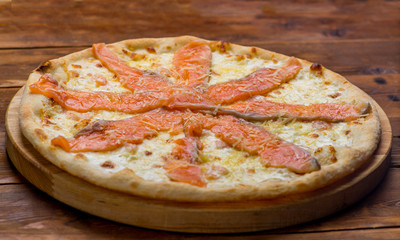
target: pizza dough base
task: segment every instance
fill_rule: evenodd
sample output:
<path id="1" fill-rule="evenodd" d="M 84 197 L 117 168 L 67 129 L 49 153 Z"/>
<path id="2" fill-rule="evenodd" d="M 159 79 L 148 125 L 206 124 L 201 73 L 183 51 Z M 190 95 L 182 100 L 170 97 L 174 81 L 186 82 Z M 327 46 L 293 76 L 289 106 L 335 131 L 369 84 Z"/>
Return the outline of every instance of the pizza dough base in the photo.
<path id="1" fill-rule="evenodd" d="M 324 165 L 321 170 L 298 176 L 297 178 L 289 181 L 271 182 L 263 182 L 253 185 L 240 185 L 223 188 L 201 188 L 184 183 L 168 181 L 164 182 L 148 181 L 139 176 L 132 170 L 126 168 L 114 173 L 106 171 L 100 168 L 95 168 L 85 156 L 81 154 L 68 153 L 61 149 L 50 144 L 51 137 L 42 129 L 41 118 L 43 103 L 48 98 L 39 94 L 31 94 L 28 86 L 37 81 L 44 72 L 49 73 L 56 79 L 63 78 L 65 74 L 59 66 L 66 63 L 93 56 L 91 49 L 86 49 L 45 63 L 31 73 L 26 85 L 20 107 L 20 123 L 23 134 L 44 157 L 60 168 L 93 184 L 107 188 L 124 192 L 143 197 L 177 201 L 206 202 L 233 201 L 274 198 L 296 193 L 301 193 L 314 190 L 328 185 L 355 171 L 359 167 L 371 156 L 376 148 L 380 138 L 380 125 L 378 115 L 370 97 L 338 74 L 324 68 L 321 70 L 324 78 L 341 85 L 351 94 L 340 99 L 350 101 L 354 99 L 367 102 L 371 105 L 371 110 L 361 125 L 356 124 L 352 126 L 350 134 L 353 141 L 352 147 L 335 147 L 337 162 L 329 165 Z M 107 46 L 114 51 L 121 52 L 122 48 L 143 48 L 153 46 L 160 50 L 164 45 L 172 47 L 172 53 L 192 40 L 204 40 L 189 36 L 173 38 L 125 40 Z M 287 56 L 258 48 L 245 47 L 229 43 L 230 50 L 241 55 L 250 54 L 266 59 L 274 59 L 278 61 L 284 61 L 289 58 Z M 311 63 L 300 59 L 304 69 L 310 69 Z"/>

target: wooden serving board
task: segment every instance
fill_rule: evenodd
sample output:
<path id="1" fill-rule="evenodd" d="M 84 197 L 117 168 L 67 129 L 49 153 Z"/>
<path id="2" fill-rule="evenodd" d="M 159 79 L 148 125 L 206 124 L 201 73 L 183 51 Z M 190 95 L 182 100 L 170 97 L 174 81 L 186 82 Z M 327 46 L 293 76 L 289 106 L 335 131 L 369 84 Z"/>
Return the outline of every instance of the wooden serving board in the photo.
<path id="1" fill-rule="evenodd" d="M 368 163 L 351 175 L 329 186 L 319 190 L 303 194 L 294 195 L 278 199 L 268 200 L 225 203 L 194 203 L 166 201 L 142 198 L 98 187 L 71 175 L 57 167 L 42 157 L 22 135 L 20 131 L 18 111 L 22 93 L 22 88 L 11 101 L 6 115 L 7 141 L 7 151 L 11 160 L 20 173 L 34 185 L 54 198 L 70 206 L 91 214 L 118 222 L 153 229 L 183 232 L 208 233 L 224 233 L 247 232 L 280 228 L 310 221 L 329 215 L 350 206 L 370 192 L 376 187 L 385 174 L 390 162 L 388 155 L 390 151 L 392 136 L 390 123 L 386 115 L 381 108 L 377 105 L 382 124 L 382 138 L 377 150 Z"/>

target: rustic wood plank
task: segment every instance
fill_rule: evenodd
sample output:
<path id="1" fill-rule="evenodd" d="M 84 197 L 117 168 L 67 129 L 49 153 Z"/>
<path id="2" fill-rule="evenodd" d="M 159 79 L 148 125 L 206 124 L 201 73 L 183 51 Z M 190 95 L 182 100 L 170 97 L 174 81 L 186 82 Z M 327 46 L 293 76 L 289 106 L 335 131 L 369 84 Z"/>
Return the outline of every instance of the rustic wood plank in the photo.
<path id="1" fill-rule="evenodd" d="M 393 38 L 400 37 L 400 30 L 398 26 L 400 4 L 395 1 L 313 1 L 304 6 L 302 2 L 293 0 L 285 1 L 237 1 L 233 3 L 229 1 L 170 1 L 156 0 L 149 4 L 145 1 L 96 1 L 92 0 L 78 1 L 46 1 L 39 4 L 27 0 L 2 3 L 2 13 L 0 17 L 0 48 L 51 46 L 89 45 L 93 42 L 112 42 L 124 39 L 142 37 L 159 37 L 183 35 L 187 34 L 214 39 L 222 39 L 235 42 L 268 41 L 326 40 L 372 38 Z"/>
<path id="2" fill-rule="evenodd" d="M 6 79 L 8 80 L 1 80 L 0 84 L 0 88 L 19 88 L 23 86 L 26 82 L 26 80 L 10 79 Z"/>
<path id="3" fill-rule="evenodd" d="M 204 237 L 204 235 L 186 234 L 178 234 L 159 231 L 153 231 L 115 223 L 86 214 L 65 205 L 44 194 L 28 184 L 20 184 L 18 185 L 0 185 L 1 196 L 0 201 L 0 235 L 5 236 L 16 236 L 16 234 L 31 235 L 39 238 L 45 236 L 57 236 L 64 238 L 69 236 L 80 237 L 89 236 L 95 233 L 96 237 L 101 239 L 125 237 L 134 239 L 169 238 L 189 237 L 194 239 Z M 352 231 L 342 231 L 370 228 L 384 228 L 388 231 L 400 228 L 400 210 L 397 206 L 400 202 L 400 184 L 397 180 L 400 176 L 400 169 L 394 168 L 389 171 L 386 177 L 374 192 L 359 203 L 349 209 L 330 217 L 300 226 L 273 231 L 247 234 L 223 235 L 206 235 L 209 239 L 232 238 L 252 238 L 256 239 L 268 236 L 284 236 L 283 233 L 293 233 L 288 236 L 296 236 L 295 233 L 306 233 L 307 238 L 315 236 L 309 232 L 320 232 L 322 235 L 314 235 L 328 239 L 334 239 L 331 230 L 342 232 L 343 237 L 352 236 Z M 353 232 L 361 233 L 363 230 Z"/>
<path id="4" fill-rule="evenodd" d="M 9 87 L 13 84 L 23 84 L 23 81 L 27 79 L 30 73 L 41 64 L 48 60 L 60 57 L 83 49 L 82 47 L 77 47 L 73 48 L 56 48 L 36 49 L 0 50 L 0 72 L 2 73 L 0 77 L 1 81 L 1 87 Z M 17 83 L 12 81 L 17 80 Z"/>
<path id="5" fill-rule="evenodd" d="M 328 221 L 316 221 L 312 223 L 297 227 L 292 228 L 291 231 L 322 231 L 338 229 L 368 228 L 376 228 L 383 227 L 383 225 L 394 227 L 400 227 L 400 208 L 397 207 L 400 202 L 400 190 L 395 186 L 400 176 L 400 169 L 396 168 L 390 168 L 386 176 L 378 187 L 362 201 L 349 209 L 327 218 Z M 387 213 L 394 211 L 393 215 Z"/>
<path id="6" fill-rule="evenodd" d="M 359 87 L 373 98 L 383 109 L 390 119 L 393 131 L 393 136 L 400 136 L 400 74 L 388 74 L 384 75 L 346 75 L 345 77 L 354 84 Z"/>
<path id="7" fill-rule="evenodd" d="M 0 123 L 0 239 L 181 239 L 185 238 L 202 239 L 300 239 L 398 239 L 400 235 L 399 191 L 400 167 L 400 111 L 399 107 L 400 67 L 400 2 L 395 0 L 332 1 L 328 0 L 314 1 L 304 6 L 303 1 L 292 0 L 282 1 L 241 1 L 154 0 L 151 5 L 146 1 L 81 0 L 71 1 L 25 1 L 0 0 L 0 102 L 0 111 L 3 117 Z M 185 33 L 209 39 L 224 40 L 246 45 L 254 45 L 317 62 L 332 70 L 342 74 L 373 97 L 389 116 L 393 128 L 392 163 L 387 176 L 376 190 L 358 204 L 345 211 L 315 222 L 280 230 L 247 234 L 217 235 L 178 234 L 137 228 L 115 223 L 85 214 L 58 202 L 26 183 L 10 164 L 5 151 L 4 113 L 9 101 L 19 87 L 23 85 L 30 72 L 44 61 L 82 49 L 94 42 L 113 42 L 129 38 L 177 36 Z"/>
<path id="8" fill-rule="evenodd" d="M 111 229 L 107 229 L 109 233 L 99 232 L 90 232 L 90 235 L 87 233 L 67 234 L 54 232 L 50 233 L 28 233 L 4 234 L 1 238 L 5 240 L 10 239 L 28 239 L 32 240 L 53 239 L 78 240 L 87 240 L 100 239 L 104 240 L 113 239 L 154 239 L 156 238 L 161 240 L 166 239 L 184 239 L 189 238 L 194 240 L 207 238 L 211 240 L 214 239 L 224 240 L 237 239 L 242 239 L 244 238 L 250 240 L 269 239 L 273 240 L 300 239 L 318 240 L 322 239 L 327 240 L 335 240 L 339 239 L 346 240 L 352 240 L 361 238 L 365 240 L 392 240 L 397 239 L 400 234 L 400 228 L 390 228 L 388 229 L 370 229 L 353 231 L 320 232 L 301 234 L 289 234 L 285 235 L 281 234 L 252 235 L 231 235 L 227 236 L 205 235 L 177 235 L 170 233 L 155 233 L 152 235 L 142 235 L 132 231 L 126 233 L 116 232 Z"/>
<path id="9" fill-rule="evenodd" d="M 355 85 L 360 87 L 364 91 L 369 94 L 395 94 L 400 92 L 400 74 L 376 74 L 372 75 L 344 75 L 349 81 Z"/>
<path id="10" fill-rule="evenodd" d="M 261 42 L 250 43 L 260 47 L 291 56 L 295 56 L 313 62 L 317 62 L 329 69 L 344 75 L 355 75 L 360 74 L 364 75 L 381 74 L 391 74 L 400 72 L 400 57 L 398 53 L 400 52 L 400 39 L 392 40 L 353 40 L 343 41 L 321 42 L 277 42 L 275 43 Z"/>
<path id="11" fill-rule="evenodd" d="M 273 43 L 261 42 L 247 42 L 246 45 L 256 46 L 305 59 L 314 62 L 318 62 L 330 69 L 343 75 L 376 75 L 376 77 L 383 75 L 391 75 L 387 81 L 399 81 L 398 75 L 400 71 L 400 39 L 388 40 L 371 41 L 363 40 L 333 41 L 328 43 L 308 41 L 304 42 L 277 42 Z M 10 80 L 22 80 L 27 79 L 29 73 L 45 61 L 59 57 L 90 47 L 90 44 L 85 47 L 47 48 L 0 50 L 0 80 L 7 80 L 4 86 L 10 86 Z"/>
<path id="12" fill-rule="evenodd" d="M 395 136 L 397 137 L 393 137 L 392 147 L 391 158 L 391 163 L 393 167 L 400 167 L 400 136 Z"/>
<path id="13" fill-rule="evenodd" d="M 5 128 L 4 124 L 5 114 L 9 104 L 11 100 L 16 93 L 20 88 L 0 88 L 0 128 L 0 132 L 5 132 Z"/>
<path id="14" fill-rule="evenodd" d="M 23 176 L 17 171 L 10 161 L 6 153 L 5 147 L 6 141 L 6 136 L 5 132 L 0 132 L 0 149 L 1 147 L 0 156 L 0 184 L 19 183 L 25 183 L 27 182 Z"/>

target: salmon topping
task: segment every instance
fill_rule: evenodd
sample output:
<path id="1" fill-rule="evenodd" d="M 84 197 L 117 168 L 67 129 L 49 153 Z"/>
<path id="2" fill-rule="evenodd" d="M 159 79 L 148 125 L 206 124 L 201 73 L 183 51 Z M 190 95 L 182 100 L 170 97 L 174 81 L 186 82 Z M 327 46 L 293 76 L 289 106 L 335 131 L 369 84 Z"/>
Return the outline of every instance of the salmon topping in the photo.
<path id="1" fill-rule="evenodd" d="M 237 103 L 230 106 L 230 109 L 243 113 L 248 114 L 249 117 L 257 118 L 257 120 L 264 120 L 279 117 L 286 117 L 304 120 L 322 120 L 330 122 L 350 121 L 359 118 L 362 113 L 361 110 L 354 106 L 332 103 L 325 103 L 305 105 L 295 104 L 278 103 L 265 100 L 251 100 L 243 102 Z"/>
<path id="2" fill-rule="evenodd" d="M 87 92 L 63 89 L 57 85 L 51 77 L 47 75 L 43 75 L 39 80 L 39 81 L 29 86 L 32 93 L 40 93 L 52 99 L 64 108 L 68 110 L 71 110 L 79 112 L 86 112 L 96 110 L 118 111 L 128 113 L 137 113 L 146 112 L 166 105 L 171 104 L 168 98 L 168 94 L 164 92 L 152 92 L 132 94 L 128 94 L 126 93 L 120 94 L 108 92 Z"/>
<path id="3" fill-rule="evenodd" d="M 118 111 L 126 113 L 140 113 L 145 112 L 162 107 L 175 108 L 212 109 L 214 105 L 210 100 L 204 98 L 198 93 L 194 91 L 185 92 L 184 89 L 165 89 L 165 91 L 154 91 L 142 92 L 134 94 L 128 93 L 122 93 L 120 94 L 108 92 L 87 92 L 74 90 L 64 89 L 58 86 L 57 82 L 48 75 L 42 75 L 38 82 L 37 82 L 29 86 L 32 93 L 40 93 L 52 99 L 64 108 L 69 110 L 73 110 L 79 112 L 86 112 L 96 110 Z"/>
<path id="4" fill-rule="evenodd" d="M 121 60 L 110 50 L 102 43 L 98 44 L 93 44 L 92 50 L 94 55 L 107 69 L 116 74 L 123 86 L 133 91 L 150 91 L 159 90 L 172 85 L 167 79 L 156 73 L 146 71 L 142 71 L 136 68 L 131 67 L 126 64 Z"/>
<path id="5" fill-rule="evenodd" d="M 295 77 L 301 68 L 301 64 L 296 58 L 290 58 L 282 68 L 274 69 L 266 68 L 258 70 L 243 78 L 238 80 L 229 81 L 224 83 L 214 85 L 209 87 L 206 91 L 207 95 L 218 104 L 229 104 L 240 100 L 243 101 L 257 95 L 262 95 L 267 93 Z"/>
<path id="6" fill-rule="evenodd" d="M 170 160 L 165 162 L 164 168 L 166 171 L 167 175 L 171 180 L 186 183 L 200 187 L 206 187 L 207 183 L 204 177 L 200 167 L 196 165 L 190 164 L 184 161 L 174 160 Z"/>
<path id="7" fill-rule="evenodd" d="M 317 161 L 307 151 L 272 134 L 262 128 L 245 122 L 231 116 L 222 116 L 217 119 L 215 118 L 209 118 L 209 124 L 205 127 L 212 131 L 215 135 L 234 148 L 243 151 L 253 154 L 259 155 L 263 164 L 266 166 L 279 167 L 286 167 L 292 171 L 300 174 L 318 170 L 320 167 Z"/>
<path id="8" fill-rule="evenodd" d="M 205 178 L 211 180 L 215 180 L 221 178 L 221 177 L 226 175 L 229 174 L 229 170 L 226 168 L 222 166 L 216 165 L 208 165 L 204 174 Z"/>
<path id="9" fill-rule="evenodd" d="M 32 93 L 41 94 L 52 99 L 65 109 L 80 112 L 102 110 L 141 114 L 122 120 L 98 120 L 90 123 L 69 139 L 59 136 L 51 140 L 52 144 L 68 152 L 109 151 L 125 146 L 140 144 L 146 139 L 151 139 L 163 131 L 169 131 L 172 136 L 183 132 L 185 136 L 174 141 L 174 147 L 170 155 L 165 158 L 164 170 L 171 181 L 176 181 L 206 188 L 208 182 L 217 179 L 229 173 L 229 169 L 216 165 L 209 165 L 202 170 L 199 155 L 202 150 L 201 138 L 204 129 L 213 132 L 223 145 L 260 157 L 261 163 L 267 167 L 287 168 L 295 173 L 303 174 L 318 170 L 320 166 L 310 153 L 301 147 L 280 138 L 246 120 L 256 121 L 279 117 L 297 118 L 304 120 L 315 120 L 327 122 L 350 121 L 359 118 L 364 111 L 352 105 L 328 104 L 315 104 L 307 105 L 276 103 L 265 100 L 255 100 L 253 96 L 264 95 L 296 77 L 303 65 L 296 59 L 291 57 L 284 65 L 276 69 L 262 68 L 240 79 L 235 79 L 224 83 L 208 86 L 208 82 L 211 70 L 212 53 L 208 43 L 195 41 L 184 46 L 176 52 L 173 58 L 172 69 L 164 69 L 158 73 L 129 66 L 104 44 L 93 44 L 93 55 L 100 61 L 99 67 L 103 66 L 115 74 L 122 86 L 131 92 L 118 94 L 109 92 L 89 92 L 66 89 L 61 86 L 49 75 L 45 74 L 35 83 L 28 87 Z M 96 74 L 95 79 L 97 86 L 105 86 L 108 80 Z M 164 74 L 176 80 L 171 82 Z"/>
<path id="10" fill-rule="evenodd" d="M 171 72 L 174 76 L 178 84 L 183 86 L 187 86 L 195 89 L 199 88 L 203 88 L 208 81 L 209 75 L 210 74 L 211 58 L 212 55 L 210 47 L 204 42 L 200 42 L 194 41 L 186 45 L 175 53 L 173 60 L 173 71 Z"/>
<path id="11" fill-rule="evenodd" d="M 150 112 L 149 112 L 126 119 L 113 121 L 99 120 L 83 128 L 71 139 L 65 140 L 58 137 L 52 144 L 56 145 L 69 152 L 107 151 L 113 150 L 126 144 L 138 144 L 142 143 L 144 139 L 151 138 L 157 136 L 160 131 L 166 131 L 179 128 L 182 122 L 181 114 L 174 112 L 162 110 L 155 110 Z"/>
<path id="12" fill-rule="evenodd" d="M 184 161 L 190 163 L 198 163 L 199 142 L 198 138 L 192 137 L 186 137 L 184 138 L 178 139 L 173 142 L 176 144 L 176 147 L 173 149 L 172 154 L 173 159 Z"/>

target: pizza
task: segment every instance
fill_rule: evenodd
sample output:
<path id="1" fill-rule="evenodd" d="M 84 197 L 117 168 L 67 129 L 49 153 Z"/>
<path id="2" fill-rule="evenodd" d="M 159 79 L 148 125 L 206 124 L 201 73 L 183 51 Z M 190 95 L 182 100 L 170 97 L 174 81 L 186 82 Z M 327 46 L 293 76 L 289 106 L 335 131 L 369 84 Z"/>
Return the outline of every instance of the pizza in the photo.
<path id="1" fill-rule="evenodd" d="M 327 186 L 353 172 L 370 158 L 380 140 L 380 121 L 373 101 L 369 96 L 342 77 L 319 64 L 254 47 L 248 47 L 222 41 L 211 41 L 189 36 L 171 38 L 151 38 L 127 40 L 111 44 L 97 43 L 88 49 L 45 62 L 31 73 L 25 87 L 20 107 L 20 124 L 23 134 L 43 157 L 63 170 L 92 184 L 146 198 L 179 201 L 204 202 L 236 201 L 277 198 L 292 194 L 308 192 Z"/>

